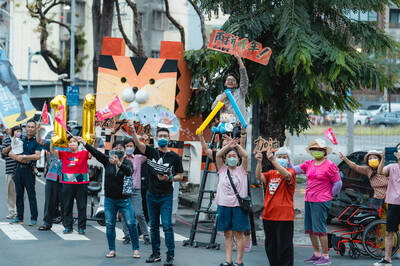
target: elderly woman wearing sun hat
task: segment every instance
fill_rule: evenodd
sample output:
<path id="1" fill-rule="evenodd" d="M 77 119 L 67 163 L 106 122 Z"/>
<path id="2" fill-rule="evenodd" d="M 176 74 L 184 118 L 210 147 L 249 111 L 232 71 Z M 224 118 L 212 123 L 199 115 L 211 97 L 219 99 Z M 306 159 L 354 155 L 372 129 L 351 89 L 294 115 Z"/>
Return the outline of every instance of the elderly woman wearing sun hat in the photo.
<path id="1" fill-rule="evenodd" d="M 314 139 L 305 150 L 312 155 L 315 159 L 306 161 L 300 165 L 295 167 L 296 173 L 305 173 L 307 177 L 307 184 L 305 198 L 305 217 L 304 219 L 305 233 L 309 234 L 315 254 L 304 262 L 314 263 L 314 265 L 327 265 L 331 264 L 328 252 L 327 223 L 328 212 L 331 206 L 331 199 L 340 191 L 342 184 L 338 167 L 332 162 L 325 157 L 333 150 L 326 145 L 325 141 L 321 139 Z M 322 248 L 322 255 L 320 252 L 320 243 Z"/>

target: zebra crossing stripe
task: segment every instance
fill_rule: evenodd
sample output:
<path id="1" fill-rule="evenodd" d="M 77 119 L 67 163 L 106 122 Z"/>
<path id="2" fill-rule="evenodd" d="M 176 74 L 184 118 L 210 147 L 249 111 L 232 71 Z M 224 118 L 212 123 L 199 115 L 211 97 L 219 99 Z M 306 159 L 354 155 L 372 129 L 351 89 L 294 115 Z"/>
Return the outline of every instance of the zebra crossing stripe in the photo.
<path id="1" fill-rule="evenodd" d="M 23 225 L 15 224 L 11 224 L 3 222 L 1 222 L 0 225 L 0 229 L 12 240 L 38 240 L 35 236 L 23 227 Z"/>
<path id="2" fill-rule="evenodd" d="M 52 231 L 55 233 L 60 237 L 65 240 L 88 240 L 90 239 L 83 235 L 79 235 L 76 231 L 73 231 L 73 233 L 69 234 L 63 234 L 64 227 L 62 225 L 58 224 L 53 224 L 51 230 Z"/>
<path id="3" fill-rule="evenodd" d="M 121 241 L 125 240 L 122 238 L 124 237 L 124 233 L 123 232 L 120 228 L 117 227 L 115 228 L 116 232 L 116 239 Z M 95 225 L 90 225 L 93 227 L 104 233 L 106 233 L 106 228 L 105 226 Z"/>

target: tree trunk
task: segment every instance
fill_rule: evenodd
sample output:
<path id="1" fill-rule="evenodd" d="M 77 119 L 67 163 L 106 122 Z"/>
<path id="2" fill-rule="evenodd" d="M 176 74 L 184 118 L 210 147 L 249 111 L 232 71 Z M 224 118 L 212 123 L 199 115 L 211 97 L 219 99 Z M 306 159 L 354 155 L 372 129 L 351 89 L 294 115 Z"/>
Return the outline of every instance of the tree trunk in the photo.
<path id="1" fill-rule="evenodd" d="M 170 13 L 169 4 L 168 0 L 164 0 L 165 5 L 165 9 L 166 15 L 169 21 L 179 30 L 182 44 L 183 48 L 184 51 L 185 49 L 185 34 L 184 27 L 177 22 L 171 15 Z"/>
<path id="2" fill-rule="evenodd" d="M 203 43 L 201 48 L 204 49 L 205 49 L 207 44 L 206 43 L 207 38 L 205 30 L 205 21 L 204 16 L 202 12 L 197 4 L 192 1 L 194 0 L 188 0 L 188 1 L 192 6 L 196 12 L 199 17 L 200 21 L 202 37 Z"/>
<path id="3" fill-rule="evenodd" d="M 93 42 L 94 53 L 92 71 L 93 69 L 93 87 L 96 92 L 97 85 L 97 78 L 99 62 L 99 57 L 101 53 L 102 47 L 102 41 L 104 36 L 111 36 L 112 28 L 113 15 L 114 15 L 113 1 L 103 0 L 103 4 L 101 8 L 101 0 L 93 0 L 92 9 L 93 38 Z"/>
<path id="4" fill-rule="evenodd" d="M 285 127 L 280 121 L 279 117 L 283 116 L 277 112 L 279 103 L 279 101 L 270 101 L 266 102 L 260 104 L 259 115 L 259 121 L 263 123 L 259 123 L 260 127 L 259 128 L 260 135 L 265 139 L 270 139 L 268 138 L 276 139 L 280 142 L 280 146 L 283 146 L 286 138 L 285 133 Z M 266 170 L 272 169 L 271 163 L 264 157 L 263 164 L 263 169 Z"/>

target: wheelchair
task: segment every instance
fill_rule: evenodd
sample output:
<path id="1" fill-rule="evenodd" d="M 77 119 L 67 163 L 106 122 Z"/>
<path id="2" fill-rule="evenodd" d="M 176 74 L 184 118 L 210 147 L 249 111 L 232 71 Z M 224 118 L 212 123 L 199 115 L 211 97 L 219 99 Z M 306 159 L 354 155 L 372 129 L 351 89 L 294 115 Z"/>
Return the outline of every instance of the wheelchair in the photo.
<path id="1" fill-rule="evenodd" d="M 362 255 L 369 256 L 375 259 L 381 259 L 384 255 L 384 242 L 386 231 L 386 221 L 381 219 L 382 206 L 376 207 L 369 207 L 358 205 L 350 205 L 344 210 L 338 218 L 339 223 L 343 228 L 335 230 L 328 234 L 328 239 L 329 247 L 334 249 L 338 255 L 339 254 L 343 257 L 348 249 L 348 255 L 353 259 L 358 259 Z M 399 232 L 396 232 L 394 246 L 392 249 L 392 256 L 398 251 L 400 243 L 400 236 Z M 347 243 L 348 248 L 345 247 Z"/>

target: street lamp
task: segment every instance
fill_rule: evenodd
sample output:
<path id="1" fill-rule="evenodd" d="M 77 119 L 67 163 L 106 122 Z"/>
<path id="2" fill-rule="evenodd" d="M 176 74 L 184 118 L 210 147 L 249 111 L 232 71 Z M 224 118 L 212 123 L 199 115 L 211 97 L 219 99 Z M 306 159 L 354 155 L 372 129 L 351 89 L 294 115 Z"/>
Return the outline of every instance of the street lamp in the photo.
<path id="1" fill-rule="evenodd" d="M 30 100 L 31 94 L 31 67 L 32 57 L 35 55 L 40 55 L 40 51 L 39 51 L 32 53 L 30 47 L 28 47 L 28 71 L 27 84 L 28 96 Z M 35 60 L 34 63 L 37 63 L 37 60 Z"/>

